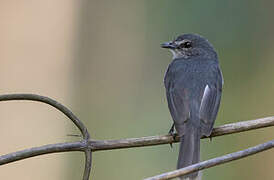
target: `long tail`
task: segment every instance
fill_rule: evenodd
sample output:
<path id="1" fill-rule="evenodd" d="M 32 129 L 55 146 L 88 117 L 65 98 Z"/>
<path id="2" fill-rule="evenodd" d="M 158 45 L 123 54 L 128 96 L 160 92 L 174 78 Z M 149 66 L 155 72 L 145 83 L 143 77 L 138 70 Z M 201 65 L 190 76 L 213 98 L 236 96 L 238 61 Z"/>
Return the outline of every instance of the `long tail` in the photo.
<path id="1" fill-rule="evenodd" d="M 181 137 L 180 147 L 177 165 L 177 169 L 185 167 L 199 162 L 200 160 L 200 131 L 192 126 L 191 125 L 187 127 L 183 137 Z M 197 172 L 181 177 L 180 178 L 180 179 L 185 180 L 196 180 L 200 179 L 200 175 L 199 177 L 198 172 Z"/>

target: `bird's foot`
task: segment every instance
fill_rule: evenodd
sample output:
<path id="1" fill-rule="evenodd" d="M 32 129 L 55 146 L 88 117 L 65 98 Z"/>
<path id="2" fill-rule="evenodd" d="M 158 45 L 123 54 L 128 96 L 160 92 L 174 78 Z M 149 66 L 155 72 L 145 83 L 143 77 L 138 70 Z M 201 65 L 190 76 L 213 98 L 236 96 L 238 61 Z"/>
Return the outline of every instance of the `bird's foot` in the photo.
<path id="1" fill-rule="evenodd" d="M 170 129 L 168 134 L 172 136 L 174 141 L 175 141 L 177 133 L 176 135 L 174 125 L 174 123 Z M 172 149 L 173 147 L 172 142 L 171 141 L 170 146 Z"/>

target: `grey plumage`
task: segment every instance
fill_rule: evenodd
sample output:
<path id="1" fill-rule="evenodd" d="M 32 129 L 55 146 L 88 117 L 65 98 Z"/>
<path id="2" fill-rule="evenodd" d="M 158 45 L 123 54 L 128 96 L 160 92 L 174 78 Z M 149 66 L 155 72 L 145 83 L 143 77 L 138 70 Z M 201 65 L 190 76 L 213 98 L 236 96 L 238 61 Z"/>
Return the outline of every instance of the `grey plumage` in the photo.
<path id="1" fill-rule="evenodd" d="M 164 81 L 169 109 L 177 132 L 181 139 L 177 168 L 182 168 L 198 162 L 200 161 L 200 137 L 204 135 L 209 136 L 210 135 L 216 118 L 220 103 L 221 97 L 223 80 L 216 53 L 212 45 L 205 39 L 199 35 L 191 34 L 186 34 L 179 36 L 176 40 L 162 44 L 162 48 L 167 48 L 171 50 L 173 54 L 173 60 L 169 65 L 165 75 Z M 189 175 L 181 178 L 184 179 L 188 179 L 192 180 L 197 179 L 199 173 L 193 173 Z"/>

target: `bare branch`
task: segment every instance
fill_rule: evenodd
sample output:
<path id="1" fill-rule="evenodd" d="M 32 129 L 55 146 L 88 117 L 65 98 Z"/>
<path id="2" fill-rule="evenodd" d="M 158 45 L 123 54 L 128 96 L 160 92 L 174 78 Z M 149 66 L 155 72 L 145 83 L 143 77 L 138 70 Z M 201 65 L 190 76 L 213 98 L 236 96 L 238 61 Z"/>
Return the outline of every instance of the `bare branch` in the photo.
<path id="1" fill-rule="evenodd" d="M 85 152 L 85 171 L 83 179 L 88 180 L 90 175 L 90 173 L 92 166 L 92 151 L 91 149 L 87 149 Z"/>
<path id="2" fill-rule="evenodd" d="M 132 138 L 117 140 L 104 140 L 102 141 L 90 140 L 89 143 L 92 148 L 93 151 L 106 150 L 118 149 L 125 148 L 141 147 L 146 146 L 151 146 L 156 145 L 167 144 L 177 142 L 179 141 L 179 137 L 176 137 L 175 141 L 174 141 L 172 136 L 170 135 L 161 135 L 159 136 L 155 136 L 136 138 Z M 274 117 L 265 117 L 267 118 L 263 118 L 254 120 L 245 121 L 234 123 L 224 125 L 214 128 L 212 133 L 210 137 L 214 137 L 219 136 L 230 134 L 237 133 L 250 130 L 262 128 L 272 126 L 274 126 Z M 208 138 L 206 137 L 201 137 L 204 138 Z"/>
<path id="3" fill-rule="evenodd" d="M 185 175 L 190 173 L 208 168 L 222 164 L 235 160 L 243 158 L 272 148 L 274 147 L 274 140 L 267 142 L 250 148 L 240 151 L 229 154 L 219 157 L 205 161 L 195 164 L 192 165 L 184 168 L 169 172 L 159 175 L 152 177 L 144 179 L 146 180 L 166 180 L 174 178 Z"/>
<path id="4" fill-rule="evenodd" d="M 9 94 L 5 95 L 0 95 L 0 101 L 21 100 L 26 100 L 37 101 L 45 103 L 50 105 L 56 108 L 63 113 L 78 127 L 82 134 L 84 138 L 84 140 L 77 142 L 71 142 L 47 145 L 39 147 L 32 148 L 0 156 L 0 165 L 2 165 L 16 161 L 36 156 L 45 154 L 62 152 L 73 151 L 81 151 L 85 152 L 85 169 L 83 177 L 84 180 L 88 180 L 91 171 L 92 155 L 93 150 L 94 151 L 127 148 L 139 147 L 157 145 L 163 144 L 167 144 L 180 141 L 178 136 L 174 141 L 172 136 L 168 135 L 154 136 L 137 138 L 133 138 L 117 140 L 90 140 L 90 136 L 87 129 L 81 121 L 67 108 L 53 99 L 46 97 L 33 94 Z M 273 126 L 274 124 L 274 117 L 268 117 L 259 119 L 235 123 L 225 125 L 214 128 L 211 137 L 220 136 L 235 133 L 266 127 Z M 252 153 L 249 149 L 245 150 L 247 152 L 242 153 L 244 157 L 261 151 L 266 150 L 261 148 L 264 144 L 261 144 L 259 148 L 255 149 Z M 227 162 L 241 157 L 237 154 L 230 159 L 231 154 L 224 159 L 220 162 Z M 198 170 L 202 168 L 207 168 L 215 165 L 209 159 L 209 165 L 207 164 L 202 167 L 198 166 Z M 197 170 L 195 168 L 188 170 L 183 170 L 183 173 L 190 173 Z M 273 143 L 272 141 L 271 147 L 269 145 L 265 145 L 264 148 L 270 148 L 272 147 Z"/>
<path id="5" fill-rule="evenodd" d="M 83 142 L 65 143 L 47 145 L 39 147 L 27 149 L 25 150 L 12 153 L 6 155 L 0 156 L 0 165 L 1 165 L 16 161 L 44 154 L 59 152 L 74 151 L 86 151 L 85 147 L 88 146 L 92 151 L 97 151 L 117 149 L 126 148 L 140 147 L 167 144 L 178 141 L 178 136 L 174 142 L 172 136 L 168 135 L 162 135 L 160 136 L 155 136 L 136 138 L 132 138 L 116 140 L 89 140 L 87 145 Z M 263 118 L 255 120 L 246 121 L 224 125 L 218 127 L 213 130 L 212 137 L 218 136 L 240 132 L 255 129 L 272 126 L 274 125 L 274 117 L 266 117 L 268 118 Z M 68 147 L 73 146 L 71 150 Z"/>
<path id="6" fill-rule="evenodd" d="M 267 117 L 253 120 L 245 121 L 223 125 L 213 129 L 213 131 L 211 135 L 211 137 L 219 136 L 236 133 L 256 129 L 267 127 L 274 126 L 274 116 L 270 117 Z M 204 136 L 203 138 L 205 138 Z"/>
<path id="7" fill-rule="evenodd" d="M 81 132 L 84 139 L 84 141 L 79 143 L 81 143 L 81 145 L 85 145 L 84 149 L 86 159 L 85 164 L 85 168 L 83 178 L 83 180 L 88 180 L 91 169 L 92 158 L 91 154 L 91 150 L 87 143 L 90 137 L 89 133 L 87 129 L 81 121 L 66 107 L 60 103 L 48 97 L 32 94 L 8 94 L 4 95 L 0 95 L 0 101 L 22 100 L 38 101 L 39 102 L 45 103 L 54 107 L 60 111 L 68 117 L 78 128 Z M 12 162 L 18 160 L 43 154 L 56 152 L 73 151 L 73 148 L 71 148 L 67 149 L 67 145 L 69 145 L 72 143 L 65 143 L 63 144 L 48 145 L 41 147 L 33 148 L 21 151 L 6 155 L 0 157 L 0 161 L 2 157 L 3 158 L 3 162 L 8 161 Z"/>
<path id="8" fill-rule="evenodd" d="M 63 143 L 44 145 L 45 146 L 31 148 L 20 151 L 19 151 L 5 155 L 0 156 L 0 165 L 8 164 L 9 163 L 24 159 L 28 158 L 45 154 L 54 153 L 64 152 L 73 151 L 84 151 L 84 147 L 85 148 L 82 142 L 74 142 L 70 143 Z"/>

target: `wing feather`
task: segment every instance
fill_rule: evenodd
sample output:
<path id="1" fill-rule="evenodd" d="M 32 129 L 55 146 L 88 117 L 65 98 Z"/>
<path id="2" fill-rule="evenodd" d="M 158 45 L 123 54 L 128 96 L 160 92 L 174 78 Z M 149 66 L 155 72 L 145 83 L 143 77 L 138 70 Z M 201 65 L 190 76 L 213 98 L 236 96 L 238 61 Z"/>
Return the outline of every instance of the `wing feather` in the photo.
<path id="1" fill-rule="evenodd" d="M 199 119 L 200 117 L 202 128 L 201 126 L 202 134 L 208 136 L 210 135 L 213 128 L 214 123 L 219 109 L 222 91 L 223 80 L 221 72 L 219 68 L 220 67 L 216 67 L 214 73 L 217 81 L 211 83 L 206 85 L 204 89 L 204 92 L 201 101 L 199 113 Z"/>
<path id="2" fill-rule="evenodd" d="M 179 90 L 174 87 L 175 86 L 175 82 L 171 79 L 172 75 L 169 71 L 169 68 L 166 73 L 166 75 L 164 81 L 166 89 L 166 95 L 168 103 L 168 107 L 170 111 L 171 116 L 172 116 L 177 133 L 181 136 L 184 134 L 185 130 L 185 123 L 189 118 L 190 116 L 189 103 L 187 92 L 185 88 L 184 90 L 183 88 Z"/>

